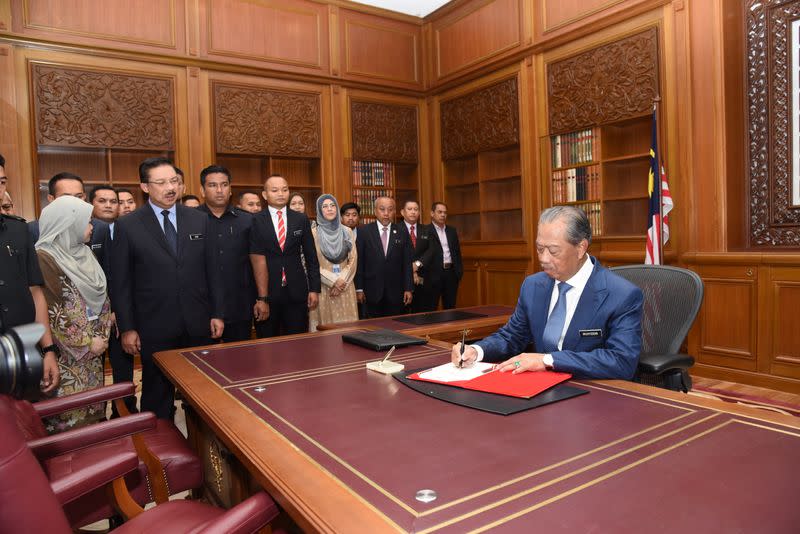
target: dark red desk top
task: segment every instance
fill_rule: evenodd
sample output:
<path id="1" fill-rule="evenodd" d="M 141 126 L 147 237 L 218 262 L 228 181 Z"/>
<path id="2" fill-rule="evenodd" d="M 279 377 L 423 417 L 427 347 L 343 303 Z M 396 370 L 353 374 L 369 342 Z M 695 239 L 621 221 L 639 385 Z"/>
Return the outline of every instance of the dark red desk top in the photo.
<path id="1" fill-rule="evenodd" d="M 372 319 L 366 319 L 352 322 L 318 325 L 320 331 L 353 327 L 366 327 L 383 328 L 397 331 L 401 331 L 429 327 L 436 327 L 445 323 L 435 323 L 428 325 L 417 325 L 396 320 L 397 317 L 408 317 L 410 315 L 395 316 Z M 504 324 L 507 319 L 514 311 L 514 307 L 501 305 L 483 305 L 471 307 L 458 308 L 458 310 L 481 314 L 491 317 L 503 318 L 499 324 Z M 445 324 L 452 325 L 456 325 L 462 323 L 470 323 L 483 318 L 472 318 L 461 321 L 453 321 Z"/>
<path id="2" fill-rule="evenodd" d="M 587 532 L 696 531 L 723 532 L 795 532 L 800 515 L 796 502 L 800 481 L 790 466 L 800 465 L 800 430 L 769 421 L 666 398 L 650 388 L 630 392 L 624 383 L 573 382 L 591 394 L 506 417 L 485 413 L 441 402 L 413 391 L 391 377 L 365 370 L 364 365 L 381 354 L 341 342 L 341 332 L 327 332 L 288 340 L 262 341 L 198 351 L 161 354 L 156 358 L 169 374 L 182 359 L 227 393 L 226 409 L 244 414 L 253 431 L 275 429 L 324 473 L 330 474 L 361 502 L 384 518 L 387 528 L 413 532 L 497 531 L 502 532 Z M 448 349 L 431 344 L 397 350 L 393 359 L 405 363 L 407 369 L 437 365 L 448 360 Z M 417 490 L 435 489 L 438 499 L 426 504 L 415 500 Z M 212 418 L 225 417 L 212 406 L 203 408 Z M 189 402 L 203 404 L 204 399 L 189 397 Z M 172 376 L 181 388 L 182 377 Z"/>

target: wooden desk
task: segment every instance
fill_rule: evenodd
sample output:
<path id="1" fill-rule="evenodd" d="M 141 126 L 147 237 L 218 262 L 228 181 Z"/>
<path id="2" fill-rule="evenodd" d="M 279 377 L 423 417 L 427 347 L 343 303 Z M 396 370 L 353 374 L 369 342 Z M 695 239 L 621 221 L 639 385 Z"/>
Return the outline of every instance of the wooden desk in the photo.
<path id="1" fill-rule="evenodd" d="M 456 310 L 484 315 L 484 317 L 476 317 L 468 319 L 422 325 L 415 325 L 397 320 L 403 318 L 427 315 L 435 315 L 443 312 L 429 312 L 363 320 L 345 323 L 318 325 L 318 331 L 340 330 L 344 328 L 365 327 L 390 329 L 410 335 L 454 343 L 461 340 L 461 333 L 465 328 L 470 330 L 469 339 L 481 339 L 493 333 L 505 324 L 514 310 L 513 306 L 495 305 L 484 305 L 471 307 L 460 308 Z"/>
<path id="2" fill-rule="evenodd" d="M 585 532 L 695 531 L 700 532 L 795 532 L 800 516 L 796 501 L 800 486 L 794 467 L 800 464 L 800 423 L 796 418 L 770 414 L 622 381 L 573 382 L 591 393 L 505 418 L 437 401 L 409 389 L 391 377 L 364 370 L 364 362 L 376 359 L 378 353 L 342 343 L 340 331 L 313 334 L 157 354 L 156 360 L 203 421 L 190 430 L 198 448 L 211 466 L 209 486 L 222 485 L 213 473 L 224 471 L 215 439 L 232 452 L 254 485 L 264 486 L 304 530 L 327 532 Z M 434 342 L 425 346 L 403 348 L 394 354 L 408 369 L 431 366 L 448 360 L 448 345 Z M 416 490 L 435 489 L 439 498 L 428 504 L 415 500 Z"/>

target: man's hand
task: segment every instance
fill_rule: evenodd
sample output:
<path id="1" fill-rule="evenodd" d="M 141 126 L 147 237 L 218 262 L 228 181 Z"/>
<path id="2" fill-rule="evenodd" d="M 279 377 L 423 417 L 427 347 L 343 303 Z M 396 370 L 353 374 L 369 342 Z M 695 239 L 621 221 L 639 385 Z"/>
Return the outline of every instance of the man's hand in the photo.
<path id="1" fill-rule="evenodd" d="M 415 272 L 413 274 L 413 281 L 414 285 L 421 285 L 423 279 L 416 273 L 416 269 Z"/>
<path id="2" fill-rule="evenodd" d="M 139 336 L 137 330 L 130 330 L 122 333 L 121 338 L 121 344 L 125 353 L 133 355 L 139 354 L 141 350 L 141 344 Z"/>
<path id="3" fill-rule="evenodd" d="M 454 365 L 459 366 L 460 362 L 462 367 L 469 367 L 475 363 L 477 356 L 477 352 L 475 348 L 470 345 L 467 345 L 462 356 L 460 352 L 461 348 L 461 342 L 457 342 L 451 349 L 451 360 Z"/>
<path id="4" fill-rule="evenodd" d="M 256 321 L 263 321 L 268 319 L 270 314 L 269 305 L 268 303 L 261 301 L 256 301 L 254 308 L 254 316 Z"/>
<path id="5" fill-rule="evenodd" d="M 357 300 L 359 304 L 364 304 L 366 299 L 365 300 L 365 295 L 363 291 L 357 291 Z"/>
<path id="6" fill-rule="evenodd" d="M 318 304 L 319 294 L 315 292 L 310 292 L 309 291 L 307 300 L 308 310 L 312 310 L 316 309 Z"/>
<path id="7" fill-rule="evenodd" d="M 212 339 L 218 339 L 222 336 L 224 329 L 224 320 L 217 318 L 211 318 L 210 322 L 210 326 L 211 334 Z"/>
<path id="8" fill-rule="evenodd" d="M 530 371 L 534 372 L 547 370 L 543 362 L 543 354 L 537 353 L 521 353 L 498 365 L 497 369 L 501 372 L 506 372 L 511 371 L 513 375 L 526 371 Z"/>
<path id="9" fill-rule="evenodd" d="M 43 355 L 43 377 L 40 386 L 42 393 L 49 393 L 55 390 L 59 383 L 60 379 L 60 372 L 55 352 L 48 352 Z"/>
<path id="10" fill-rule="evenodd" d="M 413 299 L 413 293 L 410 291 L 404 291 L 403 296 L 403 302 L 405 306 L 410 305 Z"/>

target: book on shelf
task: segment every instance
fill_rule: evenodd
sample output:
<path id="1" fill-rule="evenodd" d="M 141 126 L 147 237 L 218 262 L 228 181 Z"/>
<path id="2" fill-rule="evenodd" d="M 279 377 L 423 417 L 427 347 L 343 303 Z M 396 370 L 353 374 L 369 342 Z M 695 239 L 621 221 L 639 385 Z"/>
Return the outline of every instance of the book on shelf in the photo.
<path id="1" fill-rule="evenodd" d="M 553 203 L 575 202 L 598 199 L 600 195 L 599 178 L 599 165 L 591 165 L 589 166 L 578 167 L 553 171 L 551 177 L 551 186 Z"/>
<path id="2" fill-rule="evenodd" d="M 351 165 L 352 179 L 353 186 L 374 187 L 394 187 L 395 166 L 393 163 L 380 161 L 367 161 L 353 160 Z"/>
<path id="3" fill-rule="evenodd" d="M 554 169 L 595 161 L 596 157 L 597 140 L 599 139 L 598 128 L 596 127 L 573 132 L 551 136 L 551 162 Z"/>
<path id="4" fill-rule="evenodd" d="M 601 211 L 600 202 L 593 202 L 589 203 L 581 204 L 577 206 L 586 213 L 592 228 L 592 236 L 598 236 L 602 234 L 601 219 Z"/>

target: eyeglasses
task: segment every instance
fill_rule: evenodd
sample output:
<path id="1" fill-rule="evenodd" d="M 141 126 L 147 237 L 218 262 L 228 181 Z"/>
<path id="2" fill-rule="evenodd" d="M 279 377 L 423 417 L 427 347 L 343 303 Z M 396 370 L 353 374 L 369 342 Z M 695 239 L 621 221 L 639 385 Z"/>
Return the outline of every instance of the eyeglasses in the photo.
<path id="1" fill-rule="evenodd" d="M 163 187 L 168 184 L 173 186 L 177 186 L 181 181 L 179 177 L 176 176 L 168 180 L 163 180 L 148 181 L 148 183 L 154 185 L 158 187 Z"/>

